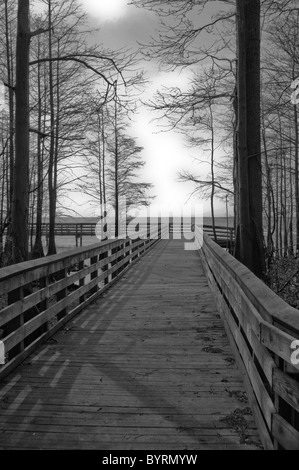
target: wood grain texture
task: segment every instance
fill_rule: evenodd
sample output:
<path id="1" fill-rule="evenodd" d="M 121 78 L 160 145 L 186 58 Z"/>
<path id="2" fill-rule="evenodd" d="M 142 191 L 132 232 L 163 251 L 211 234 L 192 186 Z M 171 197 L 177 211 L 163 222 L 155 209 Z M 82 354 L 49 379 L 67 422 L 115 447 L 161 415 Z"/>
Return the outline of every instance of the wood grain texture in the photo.
<path id="1" fill-rule="evenodd" d="M 127 449 L 254 450 L 261 449 L 261 443 L 248 401 L 241 375 L 237 367 L 221 320 L 208 285 L 198 253 L 194 251 L 185 251 L 182 240 L 162 240 L 97 300 L 67 323 L 34 354 L 29 357 L 0 384 L 0 449 Z"/>
<path id="2" fill-rule="evenodd" d="M 276 448 L 295 448 L 294 443 L 298 437 L 298 365 L 292 363 L 292 350 L 291 346 L 296 337 L 293 332 L 298 330 L 298 317 L 299 311 L 291 308 L 276 295 L 272 292 L 244 266 L 226 252 L 222 250 L 204 234 L 202 248 L 200 252 L 207 278 L 213 291 L 218 308 L 227 329 L 227 334 L 236 348 L 245 370 L 252 393 L 248 389 L 249 395 L 256 401 L 257 407 L 250 401 L 263 444 L 266 449 L 271 448 L 271 444 Z M 278 305 L 282 306 L 283 315 L 279 316 L 276 307 L 276 313 L 272 308 L 276 299 Z"/>

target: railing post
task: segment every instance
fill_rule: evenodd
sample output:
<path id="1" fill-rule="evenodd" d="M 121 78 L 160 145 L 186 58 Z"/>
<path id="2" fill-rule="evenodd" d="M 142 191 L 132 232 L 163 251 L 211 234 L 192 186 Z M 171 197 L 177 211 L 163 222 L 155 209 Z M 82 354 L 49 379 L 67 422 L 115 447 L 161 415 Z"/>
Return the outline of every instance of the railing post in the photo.
<path id="1" fill-rule="evenodd" d="M 95 270 L 95 271 L 91 273 L 90 278 L 92 280 L 98 277 L 98 270 Z M 95 256 L 90 259 L 90 264 L 96 264 L 98 260 L 98 256 Z M 96 293 L 98 289 L 98 285 L 95 285 L 90 291 L 91 294 Z"/>
<path id="2" fill-rule="evenodd" d="M 65 288 L 64 288 L 56 294 L 56 298 L 57 302 L 58 302 L 66 297 L 67 293 L 67 289 Z M 57 273 L 57 279 L 55 280 L 61 280 L 67 277 L 67 270 L 68 269 L 64 268 L 58 272 Z M 68 309 L 64 308 L 57 314 L 57 319 L 58 321 L 66 315 Z"/>
<path id="3" fill-rule="evenodd" d="M 109 261 L 111 256 L 112 256 L 112 249 L 109 249 L 107 252 L 107 262 L 108 260 L 107 266 L 107 270 L 111 269 L 112 265 L 113 264 Z M 109 284 L 111 282 L 112 278 L 112 273 L 110 273 L 109 275 L 108 273 L 107 280 L 107 284 Z"/>
<path id="4" fill-rule="evenodd" d="M 9 325 L 4 330 L 4 336 L 8 336 L 12 332 L 16 330 L 24 324 L 24 315 L 23 313 L 12 320 Z M 22 286 L 8 293 L 8 306 L 24 298 L 24 287 Z M 24 340 L 10 350 L 8 360 L 10 359 L 24 350 Z"/>
<path id="5" fill-rule="evenodd" d="M 78 263 L 78 267 L 79 271 L 83 270 L 84 268 L 84 260 L 83 260 Z M 85 277 L 84 277 L 79 280 L 79 287 L 81 287 L 85 285 Z M 83 294 L 79 299 L 79 303 L 83 303 L 85 300 L 85 294 Z"/>
<path id="6" fill-rule="evenodd" d="M 44 278 L 41 278 L 39 284 L 41 289 L 42 288 L 47 288 L 49 284 L 49 276 L 45 276 Z M 46 311 L 48 307 L 48 297 L 37 306 L 41 312 Z M 50 330 L 49 322 L 48 320 L 46 324 L 45 323 L 44 331 L 47 331 L 49 328 Z"/>
<path id="7" fill-rule="evenodd" d="M 274 396 L 274 400 L 273 400 L 276 411 L 279 415 L 284 416 L 283 410 L 281 406 L 281 400 L 279 394 L 274 392 L 271 390 Z M 276 353 L 274 356 L 274 360 L 276 365 L 278 369 L 283 371 L 284 369 L 284 362 L 282 358 L 280 358 Z M 274 448 L 275 450 L 279 450 L 279 442 L 274 438 L 273 442 Z M 272 434 L 272 430 L 271 428 L 271 432 Z"/>
<path id="8" fill-rule="evenodd" d="M 129 251 L 128 252 L 128 256 L 127 254 L 128 260 L 127 265 L 132 263 L 132 241 L 133 240 L 129 239 L 126 244 L 126 246 L 130 247 Z"/>
<path id="9" fill-rule="evenodd" d="M 123 260 L 123 262 L 119 269 L 118 268 L 118 273 L 120 273 L 124 268 L 126 263 L 125 262 L 126 255 L 125 251 L 126 243 L 125 241 L 120 245 L 119 249 L 120 251 L 124 251 L 120 256 L 117 261 L 119 261 L 118 262 Z"/>
<path id="10" fill-rule="evenodd" d="M 99 255 L 99 260 L 103 260 L 107 258 L 107 265 L 106 263 L 103 267 L 102 265 L 102 270 L 103 272 L 107 271 L 109 267 L 108 260 L 108 251 L 104 252 Z M 109 281 L 109 277 L 108 276 L 104 278 L 104 285 L 107 285 Z"/>

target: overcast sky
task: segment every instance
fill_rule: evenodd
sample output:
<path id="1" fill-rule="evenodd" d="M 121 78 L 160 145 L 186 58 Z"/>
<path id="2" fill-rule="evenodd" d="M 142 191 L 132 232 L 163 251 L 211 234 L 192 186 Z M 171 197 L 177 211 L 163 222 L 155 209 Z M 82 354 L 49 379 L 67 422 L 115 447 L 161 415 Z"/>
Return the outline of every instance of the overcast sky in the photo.
<path id="1" fill-rule="evenodd" d="M 185 146 L 182 135 L 174 131 L 160 133 L 157 124 L 150 122 L 155 116 L 151 111 L 141 106 L 131 129 L 131 133 L 137 140 L 137 144 L 145 148 L 142 155 L 146 163 L 142 176 L 144 181 L 151 182 L 154 186 L 153 193 L 156 197 L 155 204 L 181 208 L 190 200 L 189 196 L 195 187 L 191 184 L 177 182 L 177 172 L 186 169 L 194 168 L 194 158 L 196 152 Z M 156 34 L 158 26 L 158 19 L 156 15 L 143 8 L 137 8 L 128 4 L 127 0 L 79 0 L 89 16 L 92 26 L 101 28 L 94 38 L 105 48 L 115 49 L 131 47 L 135 50 L 138 46 L 137 42 L 145 43 Z M 183 89 L 187 87 L 188 81 L 188 73 L 186 72 L 180 75 L 176 72 L 160 72 L 155 62 L 145 64 L 150 82 L 146 90 L 145 96 L 150 96 L 161 84 L 174 86 L 178 85 Z M 202 201 L 192 198 L 193 203 L 203 202 L 205 211 L 209 211 L 209 201 Z M 220 204 L 218 210 L 218 215 L 225 215 L 225 207 Z M 204 170 L 202 176 L 206 177 L 207 171 Z M 198 163 L 194 172 L 198 174 Z"/>

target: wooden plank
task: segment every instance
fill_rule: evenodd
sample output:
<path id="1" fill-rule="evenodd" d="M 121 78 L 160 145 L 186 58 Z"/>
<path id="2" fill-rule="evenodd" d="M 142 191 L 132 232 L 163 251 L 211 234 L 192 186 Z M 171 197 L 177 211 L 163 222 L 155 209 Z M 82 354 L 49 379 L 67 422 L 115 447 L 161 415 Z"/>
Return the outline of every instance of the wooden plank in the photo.
<path id="1" fill-rule="evenodd" d="M 65 318 L 68 319 L 79 312 L 98 295 L 103 293 L 109 285 L 111 285 L 118 280 L 119 276 L 127 270 L 130 266 L 129 264 L 120 274 L 116 276 L 115 280 L 111 281 L 107 286 L 101 288 L 101 290 L 91 295 L 87 302 L 82 300 L 82 296 L 98 284 L 98 282 L 105 278 L 107 271 L 101 274 L 96 278 L 87 284 L 83 284 L 79 289 L 67 296 L 45 311 L 37 315 L 12 333 L 4 338 L 3 339 L 6 355 L 11 349 L 11 348 L 23 341 L 29 335 L 54 317 L 62 310 L 79 298 L 82 305 L 77 306 L 65 315 Z M 7 363 L 0 367 L 0 376 L 6 376 L 13 368 L 13 364 L 18 365 L 36 346 L 41 344 L 42 341 L 50 336 L 49 332 L 43 332 L 38 340 L 35 339 L 32 344 L 32 348 L 28 346 L 20 353 Z M 91 272 L 100 265 L 101 266 L 104 261 L 100 261 L 90 267 L 82 269 L 83 272 L 86 269 Z M 147 244 L 147 251 L 143 250 L 142 257 L 158 240 L 154 240 Z M 61 282 L 68 282 L 68 278 L 63 281 L 58 282 L 59 289 L 61 289 Z M 124 260 L 121 260 L 116 268 L 124 264 Z M 57 324 L 59 325 L 64 324 L 64 320 L 63 323 L 60 318 Z M 53 329 L 52 327 L 53 333 L 57 330 L 57 325 Z M 78 273 L 79 279 L 82 279 L 80 273 Z M 89 249 L 87 253 L 91 253 Z M 115 268 L 113 267 L 111 271 Z"/>
<path id="2" fill-rule="evenodd" d="M 260 334 L 261 324 L 265 322 L 241 290 L 239 286 L 228 272 L 218 263 L 210 257 L 208 252 L 206 261 L 213 274 L 216 278 L 222 290 L 221 295 L 222 303 L 225 304 L 225 300 L 223 297 L 223 292 L 230 305 L 238 319 L 246 335 L 247 339 L 251 345 L 254 351 L 254 353 L 260 364 L 269 382 L 270 386 L 272 385 L 272 376 L 273 368 L 276 367 L 275 362 L 265 347 L 260 344 Z M 204 249 L 202 253 L 206 253 Z"/>
<path id="3" fill-rule="evenodd" d="M 261 285 L 258 281 L 255 285 L 253 291 L 249 292 L 248 286 L 244 290 L 250 301 L 245 302 L 247 309 L 241 308 L 241 299 L 244 295 L 243 291 L 242 266 L 237 274 L 238 267 L 233 260 L 235 272 L 232 270 L 229 259 L 224 260 L 225 256 L 221 257 L 218 249 L 208 241 L 208 247 L 204 245 L 200 253 L 208 269 L 212 271 L 208 276 L 211 282 L 219 289 L 214 277 L 215 275 L 220 289 L 218 297 L 219 308 L 223 310 L 230 329 L 238 346 L 239 351 L 245 363 L 246 368 L 266 420 L 268 429 L 271 430 L 272 422 L 272 416 L 277 413 L 272 403 L 268 410 L 269 401 L 268 397 L 265 404 L 265 388 L 243 339 L 239 334 L 238 327 L 222 296 L 223 292 L 230 303 L 245 333 L 246 337 L 253 349 L 254 354 L 258 360 L 274 392 L 283 398 L 292 408 L 298 412 L 298 383 L 284 372 L 279 370 L 267 349 L 286 361 L 290 370 L 295 373 L 299 369 L 298 365 L 291 364 L 291 355 L 293 351 L 290 344 L 297 338 L 292 334 L 296 329 L 294 321 L 296 313 L 294 309 L 290 311 L 287 305 L 282 317 L 274 316 L 270 321 L 276 322 L 276 326 L 261 318 L 259 314 L 255 311 L 255 323 L 253 329 L 251 329 L 250 309 L 257 307 L 258 311 L 263 312 L 263 306 L 257 303 L 257 299 L 260 299 Z M 289 438 L 291 448 L 294 437 L 292 426 L 286 423 L 285 428 L 280 426 L 275 431 L 284 435 L 282 445 L 284 446 Z M 254 286 L 253 282 L 248 282 L 252 275 L 247 276 L 248 285 Z M 279 440 L 272 430 L 273 439 Z M 285 319 L 290 320 L 289 326 Z M 254 307 L 249 305 L 253 301 Z M 284 419 L 280 417 L 283 424 Z M 280 329 L 277 324 L 281 325 Z"/>
<path id="4" fill-rule="evenodd" d="M 4 294 L 23 285 L 26 285 L 41 278 L 54 273 L 66 267 L 71 266 L 94 256 L 103 253 L 109 249 L 113 249 L 124 241 L 120 240 L 109 241 L 102 242 L 83 248 L 71 250 L 59 254 L 53 255 L 40 259 L 32 261 L 28 261 L 20 263 L 0 269 L 0 295 Z"/>
<path id="5" fill-rule="evenodd" d="M 117 277 L 118 278 L 113 279 L 109 285 L 103 286 L 100 292 L 93 294 L 83 301 L 77 306 L 70 311 L 67 315 L 60 320 L 48 331 L 44 333 L 38 338 L 35 340 L 11 361 L 0 367 L 0 380 L 5 377 L 9 374 L 31 354 L 45 342 L 49 339 L 64 325 L 91 303 L 100 295 L 101 295 L 114 284 L 118 281 L 121 276 L 132 266 L 128 265 Z"/>
<path id="6" fill-rule="evenodd" d="M 273 435 L 278 442 L 282 445 L 285 450 L 299 450 L 299 432 L 297 431 L 286 421 L 278 414 L 273 414 Z"/>
<path id="7" fill-rule="evenodd" d="M 231 317 L 230 312 L 226 305 L 222 305 L 222 311 L 229 326 L 232 335 L 235 341 L 238 348 L 239 353 L 242 358 L 246 370 L 253 390 L 255 394 L 260 407 L 263 413 L 263 416 L 267 424 L 269 429 L 271 429 L 272 415 L 275 411 L 275 408 L 271 399 L 266 389 L 264 384 L 261 379 L 257 369 L 254 364 L 253 359 L 249 351 L 246 343 L 239 329 Z"/>
<path id="8" fill-rule="evenodd" d="M 209 250 L 212 256 L 219 260 L 236 280 L 239 284 L 243 292 L 244 292 L 256 309 L 265 320 L 271 323 L 275 320 L 280 322 L 290 329 L 290 332 L 299 334 L 298 321 L 298 317 L 299 311 L 286 303 L 243 265 L 237 261 L 234 257 L 219 247 L 207 236 L 204 234 L 205 249 Z"/>
<path id="9" fill-rule="evenodd" d="M 273 372 L 273 391 L 276 393 L 288 403 L 290 404 L 293 409 L 299 412 L 299 382 L 290 377 L 285 373 L 277 368 L 275 368 Z"/>
<path id="10" fill-rule="evenodd" d="M 215 258 L 211 257 L 209 252 L 205 252 L 207 261 L 213 274 L 216 278 L 243 328 L 245 332 L 249 326 L 251 330 L 253 330 L 258 338 L 260 337 L 260 324 L 263 319 L 250 301 L 240 288 L 239 285 L 227 269 Z"/>
<path id="11" fill-rule="evenodd" d="M 255 424 L 247 402 L 241 376 L 234 362 L 223 326 L 215 305 L 197 253 L 184 251 L 183 240 L 160 241 L 148 255 L 136 260 L 133 265 L 113 288 L 107 287 L 106 295 L 97 297 L 96 301 L 59 331 L 37 354 L 30 357 L 9 377 L 0 386 L 0 426 L 2 430 L 0 448 L 46 448 L 83 449 L 85 445 L 90 449 L 127 448 L 195 449 L 203 448 L 222 449 L 259 449 L 261 445 Z M 241 413 L 242 430 L 236 428 L 227 421 L 236 410 Z"/>
<path id="12" fill-rule="evenodd" d="M 292 342 L 297 339 L 289 334 L 281 330 L 275 326 L 264 322 L 261 325 L 261 343 L 269 349 L 293 367 L 294 369 L 299 370 L 299 364 L 292 364 L 291 357 L 293 350 L 291 347 Z"/>
<path id="13" fill-rule="evenodd" d="M 233 349 L 240 368 L 243 372 L 243 379 L 246 385 L 246 389 L 248 394 L 263 445 L 265 449 L 272 450 L 273 446 L 270 430 L 272 413 L 276 411 L 265 389 L 264 385 L 259 378 L 256 368 L 252 363 L 252 359 L 249 354 L 244 340 L 240 334 L 240 332 L 232 318 L 228 307 L 224 301 L 217 284 L 211 271 L 203 250 L 200 250 L 200 255 L 203 261 L 205 271 L 210 283 L 212 291 L 216 294 L 216 298 L 219 312 L 221 312 L 222 317 L 226 331 L 230 340 L 230 344 Z"/>
<path id="14" fill-rule="evenodd" d="M 255 357 L 259 363 L 260 366 L 263 371 L 271 389 L 273 385 L 273 372 L 276 368 L 276 364 L 273 358 L 270 354 L 268 350 L 261 344 L 259 339 L 256 336 L 254 331 L 247 330 L 247 336 L 248 340 L 253 349 Z"/>
<path id="15" fill-rule="evenodd" d="M 82 279 L 91 274 L 96 270 L 99 269 L 105 265 L 105 260 L 97 262 L 96 264 L 81 269 L 77 272 L 69 276 L 48 285 L 29 295 L 21 300 L 14 303 L 8 306 L 1 310 L 0 325 L 1 327 L 6 323 L 19 315 L 29 309 L 35 306 L 41 302 L 45 300 L 50 298 L 61 290 L 66 288 Z"/>
<path id="16" fill-rule="evenodd" d="M 264 417 L 269 429 L 271 429 L 272 415 L 275 411 L 275 408 L 255 365 L 251 354 L 246 343 L 221 294 L 214 281 L 214 288 L 218 295 L 218 307 L 224 316 L 233 337 L 238 347 L 238 349 L 244 363 L 246 370 L 259 404 L 263 412 Z M 271 360 L 269 372 L 272 371 L 275 364 Z M 248 336 L 252 338 L 254 337 L 254 331 Z M 268 354 L 264 359 L 269 359 Z"/>
<path id="17" fill-rule="evenodd" d="M 119 268 L 123 266 L 125 258 L 106 271 L 100 274 L 88 283 L 78 288 L 76 291 L 72 292 L 66 297 L 59 301 L 45 311 L 40 313 L 30 320 L 22 325 L 8 336 L 3 339 L 4 345 L 7 352 L 46 322 L 50 321 L 58 313 L 83 295 L 87 293 L 109 274 L 114 272 Z M 90 266 L 89 272 L 94 272 L 99 263 L 102 267 L 102 261 Z M 59 281 L 55 287 L 56 291 L 61 290 L 64 281 Z M 144 252 L 144 246 L 138 248 L 138 254 Z M 65 278 L 65 284 L 69 286 L 69 279 Z M 81 272 L 80 274 L 79 279 L 83 277 Z"/>

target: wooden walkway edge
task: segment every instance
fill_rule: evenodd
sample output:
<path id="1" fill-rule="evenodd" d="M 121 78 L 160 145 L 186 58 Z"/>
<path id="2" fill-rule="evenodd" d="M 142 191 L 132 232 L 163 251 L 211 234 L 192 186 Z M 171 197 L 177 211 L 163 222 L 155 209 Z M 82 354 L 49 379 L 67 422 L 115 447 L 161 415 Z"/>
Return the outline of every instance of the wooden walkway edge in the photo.
<path id="1" fill-rule="evenodd" d="M 241 374 L 238 369 L 221 319 L 210 291 L 198 253 L 194 251 L 185 251 L 182 240 L 162 240 L 102 296 L 68 323 L 34 354 L 0 383 L 0 449 L 35 449 L 162 450 L 261 450 L 261 443 L 247 398 Z"/>

